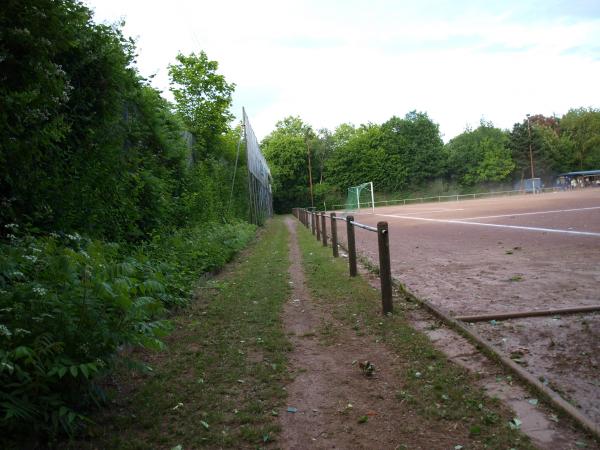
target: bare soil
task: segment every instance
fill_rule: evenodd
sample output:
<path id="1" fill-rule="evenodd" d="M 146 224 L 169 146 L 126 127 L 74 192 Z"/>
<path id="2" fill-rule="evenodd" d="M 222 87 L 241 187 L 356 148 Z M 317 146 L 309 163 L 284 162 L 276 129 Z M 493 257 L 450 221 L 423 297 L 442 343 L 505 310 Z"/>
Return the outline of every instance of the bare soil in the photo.
<path id="1" fill-rule="evenodd" d="M 358 336 L 339 323 L 312 298 L 305 284 L 301 263 L 301 257 L 296 237 L 296 222 L 289 218 L 287 222 L 291 235 L 290 246 L 291 276 L 293 291 L 291 299 L 284 308 L 283 320 L 293 346 L 290 356 L 290 365 L 294 378 L 287 388 L 288 394 L 287 406 L 280 410 L 279 414 L 282 431 L 277 444 L 285 449 L 393 449 L 400 448 L 423 449 L 449 449 L 457 445 L 461 438 L 440 424 L 435 429 L 420 416 L 412 415 L 407 407 L 396 398 L 396 391 L 402 384 L 395 369 L 399 364 L 396 357 L 384 346 L 365 336 Z M 365 376 L 358 363 L 367 360 L 372 362 L 376 369 L 372 377 Z"/>
<path id="2" fill-rule="evenodd" d="M 496 397 L 509 407 L 522 422 L 521 431 L 529 437 L 535 445 L 541 449 L 578 449 L 577 443 L 585 443 L 586 448 L 598 448 L 581 430 L 567 420 L 560 420 L 555 412 L 538 401 L 520 382 L 504 371 L 502 367 L 485 356 L 467 339 L 442 323 L 418 305 L 403 300 L 400 305 L 407 319 L 414 328 L 427 335 L 435 347 L 446 355 L 450 361 L 480 376 L 478 383 L 491 397 Z M 378 288 L 380 283 L 380 279 L 364 267 L 360 267 L 361 275 L 368 279 L 372 286 Z"/>
<path id="3" fill-rule="evenodd" d="M 371 225 L 383 220 L 389 223 L 393 275 L 418 297 L 425 299 L 447 312 L 450 316 L 595 305 L 600 304 L 600 237 L 511 228 L 479 226 L 443 221 L 458 220 L 501 225 L 578 231 L 600 233 L 600 188 L 579 191 L 390 207 L 376 209 L 375 214 L 355 215 L 357 221 Z M 600 377 L 598 368 L 600 349 L 600 318 L 598 313 L 562 317 L 559 321 L 548 317 L 512 320 L 496 324 L 484 323 L 476 325 L 477 331 L 487 339 L 505 350 L 507 355 L 516 355 L 524 367 L 582 410 L 589 417 L 600 425 Z M 356 237 L 358 251 L 374 263 L 378 262 L 376 234 L 357 228 Z M 338 230 L 341 240 L 345 243 L 345 227 L 340 223 Z"/>

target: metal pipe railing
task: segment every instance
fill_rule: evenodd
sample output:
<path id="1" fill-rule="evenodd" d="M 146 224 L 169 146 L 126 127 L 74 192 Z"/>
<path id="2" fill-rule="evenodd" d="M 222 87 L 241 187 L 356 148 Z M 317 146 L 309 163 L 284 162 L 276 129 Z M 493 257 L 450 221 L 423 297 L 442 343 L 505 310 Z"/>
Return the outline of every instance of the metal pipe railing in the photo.
<path id="1" fill-rule="evenodd" d="M 393 312 L 392 293 L 392 284 L 389 244 L 388 222 L 378 222 L 377 227 L 370 226 L 355 221 L 353 216 L 339 217 L 334 213 L 330 213 L 311 211 L 306 208 L 293 208 L 293 214 L 308 228 L 309 221 L 312 234 L 316 236 L 317 240 L 322 241 L 323 247 L 328 245 L 326 218 L 330 218 L 331 236 L 331 243 L 334 257 L 339 257 L 337 230 L 337 221 L 345 221 L 346 227 L 349 267 L 349 275 L 353 277 L 357 276 L 357 256 L 355 234 L 355 227 L 377 233 L 378 238 L 379 270 L 381 285 L 383 314 L 387 314 Z"/>
<path id="2" fill-rule="evenodd" d="M 427 201 L 435 201 L 440 202 L 444 199 L 455 200 L 457 201 L 462 198 L 467 199 L 475 199 L 479 197 L 494 196 L 526 194 L 527 192 L 523 189 L 518 190 L 495 191 L 466 194 L 457 194 L 422 197 L 401 199 L 381 200 L 373 202 L 367 201 L 364 204 L 366 209 L 374 205 L 383 205 L 387 206 L 391 204 L 401 204 L 405 205 L 408 203 L 423 203 Z M 335 210 L 345 208 L 348 204 L 335 204 L 330 207 Z M 555 187 L 544 188 L 539 191 L 543 192 L 553 192 L 560 189 Z"/>

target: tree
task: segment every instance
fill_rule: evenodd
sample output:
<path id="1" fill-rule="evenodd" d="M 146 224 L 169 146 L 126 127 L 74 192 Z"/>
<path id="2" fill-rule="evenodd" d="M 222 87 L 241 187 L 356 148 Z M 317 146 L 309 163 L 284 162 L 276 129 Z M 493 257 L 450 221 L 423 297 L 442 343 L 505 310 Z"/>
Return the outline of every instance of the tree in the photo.
<path id="1" fill-rule="evenodd" d="M 439 126 L 428 117 L 427 113 L 413 111 L 406 114 L 404 118 L 393 117 L 382 125 L 382 144 L 385 148 L 385 152 L 390 158 L 390 162 L 401 165 L 403 169 L 399 172 L 406 175 L 401 178 L 396 178 L 393 183 L 396 189 L 405 187 L 409 185 L 419 185 L 432 180 L 442 175 L 444 163 L 443 142 L 440 136 Z"/>
<path id="2" fill-rule="evenodd" d="M 312 129 L 299 118 L 289 116 L 278 122 L 274 131 L 265 138 L 261 144 L 262 150 L 269 165 L 273 179 L 273 196 L 274 208 L 276 212 L 287 212 L 293 207 L 306 205 L 310 203 L 308 168 L 308 150 L 313 136 Z"/>
<path id="3" fill-rule="evenodd" d="M 514 124 L 513 128 L 509 135 L 509 146 L 515 166 L 514 177 L 520 180 L 531 177 L 531 158 L 533 161 L 534 177 L 540 177 L 549 181 L 559 172 L 563 170 L 569 158 L 563 152 L 568 150 L 568 146 L 560 142 L 556 118 L 548 118 L 541 115 L 536 115 L 529 118 L 529 125 L 526 118 L 523 122 Z M 530 143 L 532 158 L 530 156 Z"/>
<path id="4" fill-rule="evenodd" d="M 563 138 L 564 148 L 570 148 L 573 153 L 574 163 L 579 170 L 594 169 L 600 168 L 600 110 L 591 108 L 580 108 L 578 109 L 572 109 L 560 119 L 560 124 L 561 138 Z"/>
<path id="5" fill-rule="evenodd" d="M 170 89 L 174 96 L 176 103 L 176 110 L 180 115 L 189 131 L 195 135 L 199 149 L 204 152 L 214 152 L 219 137 L 228 130 L 229 124 L 233 117 L 229 110 L 232 102 L 231 96 L 235 88 L 234 84 L 227 83 L 224 76 L 217 73 L 218 62 L 209 60 L 205 52 L 201 51 L 198 55 L 193 53 L 188 56 L 179 53 L 176 58 L 178 63 L 169 66 L 169 73 L 171 80 L 171 85 Z"/>
<path id="6" fill-rule="evenodd" d="M 386 190 L 393 189 L 395 180 L 399 177 L 397 171 L 403 169 L 400 165 L 391 163 L 383 145 L 381 126 L 374 124 L 362 125 L 354 132 L 350 138 L 335 149 L 327 163 L 326 169 L 327 179 L 330 183 L 339 188 L 341 192 L 345 193 L 348 187 L 371 181 L 376 185 L 378 190 Z"/>
<path id="7" fill-rule="evenodd" d="M 467 130 L 451 140 L 444 148 L 447 160 L 447 170 L 449 177 L 464 186 L 471 186 L 479 183 L 494 182 L 500 182 L 506 180 L 513 171 L 515 166 L 508 148 L 508 138 L 507 133 L 493 126 L 493 124 L 482 121 L 479 127 L 474 130 Z"/>

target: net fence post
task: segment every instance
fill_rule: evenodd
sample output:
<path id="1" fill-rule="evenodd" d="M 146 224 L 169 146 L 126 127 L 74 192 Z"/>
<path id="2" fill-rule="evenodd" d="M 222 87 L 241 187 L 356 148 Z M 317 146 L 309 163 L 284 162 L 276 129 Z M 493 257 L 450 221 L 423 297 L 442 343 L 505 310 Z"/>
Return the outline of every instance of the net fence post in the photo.
<path id="1" fill-rule="evenodd" d="M 355 238 L 354 227 L 352 223 L 354 220 L 354 216 L 347 216 L 346 219 L 347 232 L 348 248 L 349 268 L 349 272 L 351 277 L 355 277 L 357 274 L 356 247 L 355 244 Z"/>
<path id="2" fill-rule="evenodd" d="M 324 247 L 327 247 L 327 235 L 326 220 L 326 216 L 325 212 L 322 212 L 321 215 L 322 242 Z"/>
<path id="3" fill-rule="evenodd" d="M 315 216 L 313 211 L 310 212 L 311 220 L 311 231 L 314 236 L 315 234 Z"/>
<path id="4" fill-rule="evenodd" d="M 377 227 L 379 254 L 379 272 L 381 284 L 382 306 L 383 315 L 393 312 L 392 291 L 392 285 L 389 242 L 388 223 L 384 221 L 382 222 L 378 222 Z"/>
<path id="5" fill-rule="evenodd" d="M 331 240 L 332 244 L 333 254 L 334 257 L 338 257 L 339 255 L 338 251 L 337 234 L 336 213 L 331 212 L 330 216 L 331 220 L 330 228 L 331 226 Z"/>

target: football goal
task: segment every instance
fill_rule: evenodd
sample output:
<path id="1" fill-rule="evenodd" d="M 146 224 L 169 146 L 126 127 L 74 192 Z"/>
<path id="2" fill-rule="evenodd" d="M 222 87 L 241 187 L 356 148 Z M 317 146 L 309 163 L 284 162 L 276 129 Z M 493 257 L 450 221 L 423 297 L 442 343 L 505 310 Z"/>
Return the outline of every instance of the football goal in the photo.
<path id="1" fill-rule="evenodd" d="M 373 182 L 368 182 L 357 186 L 349 187 L 346 202 L 346 210 L 360 212 L 361 208 L 366 209 L 370 209 L 374 214 L 374 197 Z"/>

